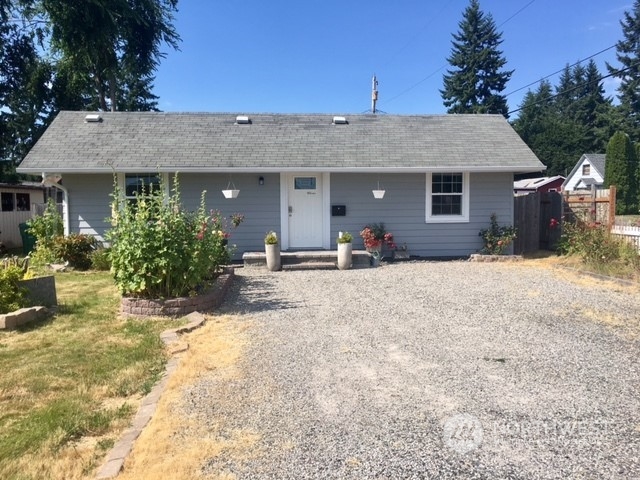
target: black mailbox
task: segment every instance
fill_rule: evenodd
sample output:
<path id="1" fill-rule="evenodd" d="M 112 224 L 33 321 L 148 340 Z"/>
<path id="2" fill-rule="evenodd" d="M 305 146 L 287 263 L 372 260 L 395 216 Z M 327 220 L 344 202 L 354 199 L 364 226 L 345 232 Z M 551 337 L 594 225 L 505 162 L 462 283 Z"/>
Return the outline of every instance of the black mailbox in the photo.
<path id="1" fill-rule="evenodd" d="M 332 205 L 332 216 L 345 216 L 346 214 L 346 206 L 344 205 Z"/>

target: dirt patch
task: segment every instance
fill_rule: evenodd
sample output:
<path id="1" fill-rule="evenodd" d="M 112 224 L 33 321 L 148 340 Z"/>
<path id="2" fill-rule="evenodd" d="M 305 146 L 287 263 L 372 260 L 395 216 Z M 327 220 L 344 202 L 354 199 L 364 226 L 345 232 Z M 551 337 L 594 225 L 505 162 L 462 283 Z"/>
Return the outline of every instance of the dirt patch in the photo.
<path id="1" fill-rule="evenodd" d="M 204 462 L 223 452 L 243 457 L 256 445 L 260 437 L 255 431 L 237 431 L 230 435 L 222 436 L 213 428 L 185 415 L 182 407 L 184 388 L 190 386 L 204 375 L 213 371 L 223 379 L 237 378 L 243 374 L 238 368 L 238 361 L 243 353 L 247 340 L 246 331 L 251 325 L 232 316 L 209 317 L 205 326 L 184 336 L 182 342 L 188 343 L 189 347 L 180 357 L 180 366 L 172 377 L 153 417 L 136 442 L 119 479 L 134 479 L 139 480 L 165 478 L 169 471 L 173 480 L 204 478 L 233 479 L 233 475 L 221 474 L 205 477 L 201 471 Z"/>

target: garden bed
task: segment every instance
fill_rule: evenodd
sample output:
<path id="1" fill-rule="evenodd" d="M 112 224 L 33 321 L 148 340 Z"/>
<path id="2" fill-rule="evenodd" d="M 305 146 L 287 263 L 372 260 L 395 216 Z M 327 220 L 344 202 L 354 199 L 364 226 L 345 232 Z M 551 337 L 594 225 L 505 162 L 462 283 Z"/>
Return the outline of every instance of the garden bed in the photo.
<path id="1" fill-rule="evenodd" d="M 121 301 L 121 314 L 125 316 L 148 317 L 182 317 L 195 311 L 206 312 L 213 310 L 221 305 L 233 281 L 235 275 L 233 268 L 226 268 L 223 274 L 219 275 L 216 279 L 214 284 L 207 290 L 194 296 L 173 298 L 164 300 L 160 299 L 147 299 L 131 297 L 123 297 Z"/>

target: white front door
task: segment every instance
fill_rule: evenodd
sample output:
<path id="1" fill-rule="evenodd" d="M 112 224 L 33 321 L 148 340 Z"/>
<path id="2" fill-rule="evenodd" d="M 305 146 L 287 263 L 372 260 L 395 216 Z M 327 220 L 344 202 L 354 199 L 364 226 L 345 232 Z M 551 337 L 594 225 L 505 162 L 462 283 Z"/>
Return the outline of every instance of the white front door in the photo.
<path id="1" fill-rule="evenodd" d="M 322 174 L 302 174 L 300 175 L 288 175 L 288 190 L 289 248 L 322 248 L 323 244 L 323 197 Z"/>

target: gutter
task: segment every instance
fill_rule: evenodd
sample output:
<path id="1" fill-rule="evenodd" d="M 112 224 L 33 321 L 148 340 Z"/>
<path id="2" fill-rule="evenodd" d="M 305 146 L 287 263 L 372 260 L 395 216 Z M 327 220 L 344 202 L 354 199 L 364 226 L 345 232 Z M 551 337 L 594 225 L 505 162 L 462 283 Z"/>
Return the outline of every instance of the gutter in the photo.
<path id="1" fill-rule="evenodd" d="M 61 179 L 61 175 L 42 172 L 41 174 L 43 179 L 42 184 L 46 187 L 53 187 L 63 192 L 63 213 L 64 235 L 67 236 L 70 234 L 70 227 L 69 204 L 69 197 L 68 190 L 62 185 L 58 183 Z"/>

